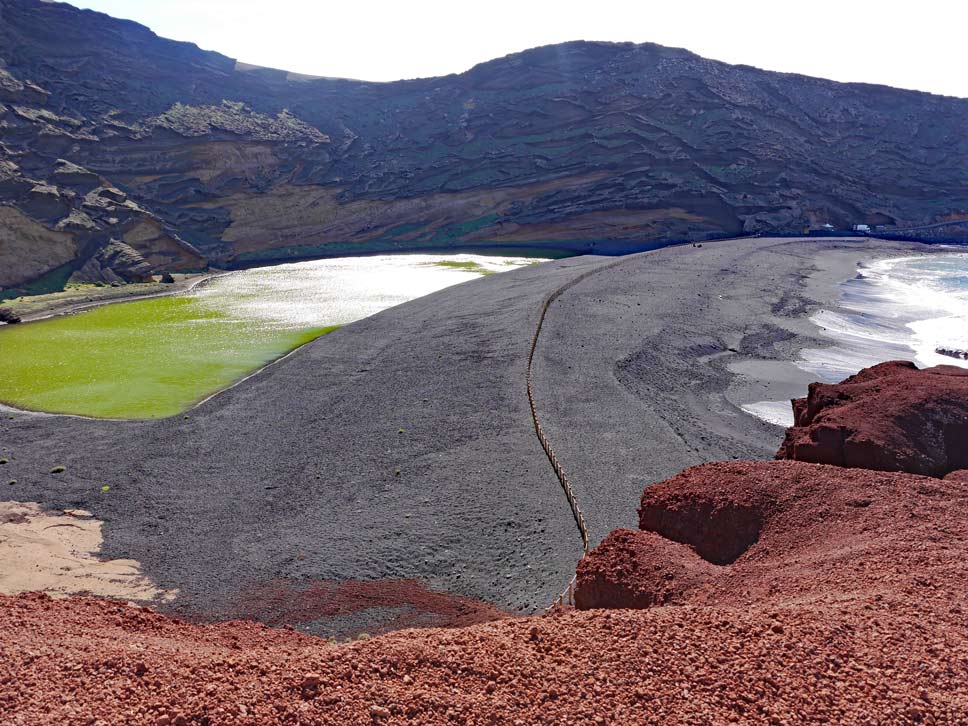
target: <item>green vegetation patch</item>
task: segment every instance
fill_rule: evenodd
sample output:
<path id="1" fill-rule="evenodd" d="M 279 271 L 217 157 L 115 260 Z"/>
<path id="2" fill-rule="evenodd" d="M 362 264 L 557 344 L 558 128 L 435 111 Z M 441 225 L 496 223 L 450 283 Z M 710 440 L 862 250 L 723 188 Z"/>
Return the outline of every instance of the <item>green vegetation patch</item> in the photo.
<path id="1" fill-rule="evenodd" d="M 477 262 L 471 261 L 459 261 L 447 260 L 430 264 L 439 267 L 453 269 L 457 269 L 476 273 L 482 275 L 486 275 L 493 274 L 493 271 L 486 268 Z"/>
<path id="2" fill-rule="evenodd" d="M 289 351 L 339 327 L 293 328 L 267 322 L 239 319 L 211 309 L 193 297 L 170 296 L 104 306 L 86 312 L 21 325 L 0 327 L 0 357 L 4 369 L 0 381 L 0 401 L 22 408 L 97 417 L 146 418 L 173 416 Z"/>

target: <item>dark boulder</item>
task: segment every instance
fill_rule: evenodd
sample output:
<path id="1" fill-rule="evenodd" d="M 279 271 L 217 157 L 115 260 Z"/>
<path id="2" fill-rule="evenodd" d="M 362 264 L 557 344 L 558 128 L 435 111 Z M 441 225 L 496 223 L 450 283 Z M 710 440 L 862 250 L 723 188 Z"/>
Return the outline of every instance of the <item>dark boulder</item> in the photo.
<path id="1" fill-rule="evenodd" d="M 0 306 L 0 323 L 11 324 L 16 324 L 21 322 L 21 318 L 12 311 L 5 307 Z"/>

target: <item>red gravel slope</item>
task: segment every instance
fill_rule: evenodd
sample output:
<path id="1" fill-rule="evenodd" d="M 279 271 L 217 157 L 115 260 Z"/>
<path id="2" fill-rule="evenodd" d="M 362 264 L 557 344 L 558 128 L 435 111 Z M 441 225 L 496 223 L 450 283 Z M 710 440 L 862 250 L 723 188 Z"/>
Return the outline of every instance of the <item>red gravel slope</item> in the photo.
<path id="1" fill-rule="evenodd" d="M 405 631 L 337 648 L 289 631 L 274 631 L 246 623 L 196 627 L 108 602 L 79 599 L 50 601 L 32 595 L 0 599 L 0 624 L 5 633 L 0 671 L 0 707 L 5 723 L 250 724 L 466 723 L 485 724 L 800 722 L 807 720 L 844 723 L 964 723 L 968 716 L 968 641 L 964 613 L 950 600 L 942 607 L 923 607 L 922 594 L 937 594 L 923 586 L 909 596 L 841 598 L 838 592 L 803 603 L 740 608 L 686 607 L 563 613 L 543 618 L 507 620 L 455 630 Z"/>
<path id="2" fill-rule="evenodd" d="M 0 709 L 7 723 L 257 724 L 456 723 L 479 724 L 800 722 L 807 720 L 843 723 L 968 723 L 968 546 L 964 539 L 968 510 L 968 478 L 956 473 L 945 480 L 790 462 L 758 462 L 698 466 L 648 491 L 642 513 L 647 520 L 659 503 L 690 518 L 698 502 L 717 502 L 706 514 L 716 522 L 747 505 L 762 517 L 758 539 L 730 565 L 712 564 L 686 545 L 654 533 L 632 554 L 652 551 L 659 584 L 669 586 L 678 604 L 648 609 L 568 611 L 541 618 L 509 619 L 459 629 L 410 630 L 338 647 L 288 630 L 273 630 L 247 622 L 195 626 L 121 604 L 87 599 L 53 600 L 37 595 L 0 598 Z M 700 526 L 696 548 L 717 560 L 720 552 L 701 543 L 719 540 Z M 602 552 L 595 552 L 580 568 L 580 594 Z M 618 557 L 610 572 L 629 574 L 628 563 Z M 665 593 L 648 580 L 640 591 Z"/>

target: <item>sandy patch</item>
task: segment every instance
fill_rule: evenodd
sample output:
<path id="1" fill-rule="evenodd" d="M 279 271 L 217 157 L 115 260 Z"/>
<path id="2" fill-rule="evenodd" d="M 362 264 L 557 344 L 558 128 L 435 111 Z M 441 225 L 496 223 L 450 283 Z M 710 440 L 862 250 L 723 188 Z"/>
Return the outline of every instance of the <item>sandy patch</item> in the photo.
<path id="1" fill-rule="evenodd" d="M 98 557 L 102 542 L 102 523 L 85 510 L 70 510 L 62 512 L 44 511 L 36 502 L 0 502 L 0 593 L 9 594 L 31 591 L 42 591 L 54 596 L 89 594 L 113 598 L 140 601 L 172 599 L 178 592 L 162 590 L 141 573 L 140 562 L 127 559 L 103 560 Z"/>
<path id="2" fill-rule="evenodd" d="M 780 427 L 787 428 L 794 425 L 794 417 L 791 403 L 788 401 L 761 401 L 741 406 L 742 410 L 767 422 Z"/>

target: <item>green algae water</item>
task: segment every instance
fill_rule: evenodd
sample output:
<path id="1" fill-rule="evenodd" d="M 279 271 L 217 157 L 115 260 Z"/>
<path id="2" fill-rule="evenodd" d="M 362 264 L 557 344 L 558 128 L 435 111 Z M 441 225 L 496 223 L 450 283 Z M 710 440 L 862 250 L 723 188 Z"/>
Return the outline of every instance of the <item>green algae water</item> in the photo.
<path id="1" fill-rule="evenodd" d="M 88 311 L 15 326 L 0 326 L 0 401 L 23 409 L 111 418 L 155 418 L 175 415 L 290 351 L 342 325 L 428 293 L 484 274 L 533 263 L 526 258 L 500 258 L 465 255 L 387 255 L 315 261 L 242 271 L 221 276 L 184 294 L 105 305 Z"/>
<path id="2" fill-rule="evenodd" d="M 80 314 L 54 318 L 0 330 L 3 369 L 0 398 L 10 404 L 29 409 L 103 417 L 142 418 L 169 416 L 179 413 L 199 400 L 294 348 L 326 332 L 331 328 L 290 329 L 251 324 L 245 325 L 184 295 L 108 305 Z"/>

